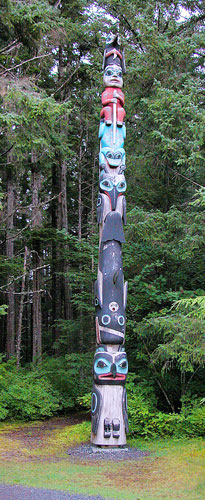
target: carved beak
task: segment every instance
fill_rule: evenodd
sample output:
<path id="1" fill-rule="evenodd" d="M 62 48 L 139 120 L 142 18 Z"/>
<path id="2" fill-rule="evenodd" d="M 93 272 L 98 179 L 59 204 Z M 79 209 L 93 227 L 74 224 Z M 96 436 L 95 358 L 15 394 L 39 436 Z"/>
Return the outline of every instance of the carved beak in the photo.
<path id="1" fill-rule="evenodd" d="M 112 363 L 111 368 L 111 372 L 113 376 L 113 378 L 116 378 L 116 370 L 117 372 L 116 368 L 116 364 L 114 363 Z"/>
<path id="2" fill-rule="evenodd" d="M 117 189 L 115 185 L 112 190 L 108 192 L 109 191 L 104 191 L 107 196 L 109 197 L 111 205 L 111 210 L 114 211 L 115 211 L 117 203 L 117 199 L 119 195 L 119 194 L 117 190 Z"/>

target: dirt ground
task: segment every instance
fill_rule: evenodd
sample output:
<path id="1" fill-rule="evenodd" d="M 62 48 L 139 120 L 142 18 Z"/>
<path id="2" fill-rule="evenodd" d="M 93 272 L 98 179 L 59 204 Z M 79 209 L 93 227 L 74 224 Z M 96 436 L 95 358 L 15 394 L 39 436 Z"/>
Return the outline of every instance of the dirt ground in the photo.
<path id="1" fill-rule="evenodd" d="M 74 462 L 84 463 L 102 460 L 114 460 L 115 462 L 127 460 L 137 460 L 150 454 L 146 451 L 141 451 L 135 448 L 125 447 L 113 449 L 109 449 L 92 446 L 89 442 L 78 445 L 67 446 L 65 442 L 61 441 L 62 457 L 60 457 L 58 452 L 59 448 L 54 446 L 48 451 L 48 447 L 49 439 L 52 439 L 53 434 L 85 421 L 85 415 L 81 414 L 77 414 L 67 418 L 53 418 L 48 421 L 35 423 L 31 425 L 21 424 L 14 429 L 10 428 L 0 430 L 0 458 L 9 460 L 13 459 L 18 460 L 39 460 L 46 461 L 50 460 L 55 461 L 67 457 Z M 36 450 L 40 450 L 41 454 L 39 456 Z M 2 447 L 2 439 L 4 443 L 4 447 Z M 43 456 L 44 449 L 46 456 Z"/>

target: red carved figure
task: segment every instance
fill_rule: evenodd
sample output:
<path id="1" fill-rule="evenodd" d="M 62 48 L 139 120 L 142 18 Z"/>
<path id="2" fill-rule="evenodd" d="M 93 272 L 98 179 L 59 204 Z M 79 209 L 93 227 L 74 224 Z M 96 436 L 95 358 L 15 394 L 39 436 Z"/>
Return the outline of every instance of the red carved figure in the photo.
<path id="1" fill-rule="evenodd" d="M 126 113 L 123 107 L 124 105 L 124 95 L 121 89 L 119 88 L 109 87 L 105 89 L 105 90 L 102 94 L 102 101 L 103 107 L 100 113 L 101 118 L 105 118 L 104 119 L 107 125 L 111 125 L 113 121 L 113 104 L 116 103 L 116 116 L 117 124 L 118 126 L 122 126 Z"/>

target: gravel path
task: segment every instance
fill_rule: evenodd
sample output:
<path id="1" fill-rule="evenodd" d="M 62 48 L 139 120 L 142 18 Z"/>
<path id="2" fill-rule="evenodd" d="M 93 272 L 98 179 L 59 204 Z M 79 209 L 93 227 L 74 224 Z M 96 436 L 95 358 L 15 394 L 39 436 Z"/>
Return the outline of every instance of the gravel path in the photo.
<path id="1" fill-rule="evenodd" d="M 18 486 L 0 485 L 0 500 L 106 500 L 99 496 L 84 496 L 76 494 L 70 494 L 62 491 L 54 490 L 49 490 L 33 488 L 29 488 Z M 116 498 L 112 500 L 117 500 Z"/>
<path id="2" fill-rule="evenodd" d="M 142 451 L 136 448 L 127 447 L 117 448 L 116 449 L 112 448 L 102 448 L 93 446 L 90 444 L 84 444 L 86 445 L 81 445 L 77 447 L 72 447 L 67 450 L 67 454 L 71 461 L 82 461 L 86 460 L 86 462 L 91 461 L 113 461 L 117 462 L 124 461 L 136 461 L 146 456 L 150 455 L 150 451 Z"/>

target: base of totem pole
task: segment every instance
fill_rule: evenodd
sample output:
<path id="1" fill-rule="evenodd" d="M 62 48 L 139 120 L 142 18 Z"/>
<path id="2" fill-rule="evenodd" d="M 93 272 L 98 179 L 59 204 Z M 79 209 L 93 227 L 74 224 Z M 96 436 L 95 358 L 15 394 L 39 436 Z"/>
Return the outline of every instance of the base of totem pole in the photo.
<path id="1" fill-rule="evenodd" d="M 101 406 L 99 413 L 98 423 L 95 435 L 92 430 L 91 437 L 91 443 L 99 447 L 110 447 L 115 448 L 126 445 L 126 436 L 124 416 L 123 408 L 124 392 L 124 386 L 110 385 L 103 386 L 96 385 L 95 387 L 100 394 Z"/>

